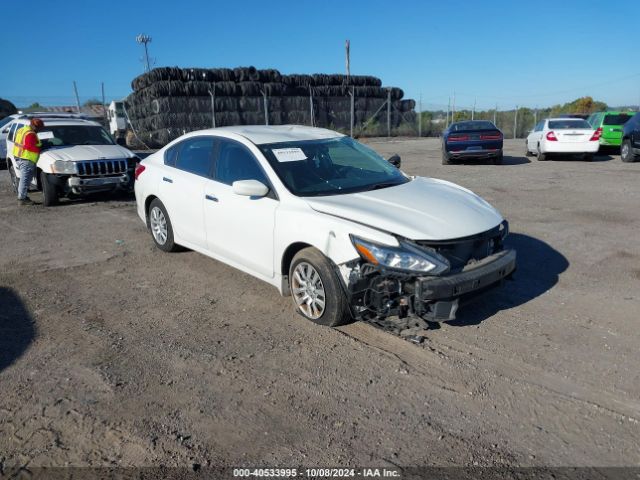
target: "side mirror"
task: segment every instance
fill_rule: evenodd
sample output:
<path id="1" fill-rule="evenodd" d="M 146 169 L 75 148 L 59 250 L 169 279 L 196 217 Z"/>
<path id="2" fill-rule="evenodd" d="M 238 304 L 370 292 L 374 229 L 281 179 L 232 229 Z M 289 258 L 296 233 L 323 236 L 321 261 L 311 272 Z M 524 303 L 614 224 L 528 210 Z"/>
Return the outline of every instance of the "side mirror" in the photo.
<path id="1" fill-rule="evenodd" d="M 399 169 L 401 165 L 401 157 L 397 154 L 392 155 L 387 161 L 394 166 Z"/>
<path id="2" fill-rule="evenodd" d="M 266 196 L 269 191 L 268 187 L 262 183 L 256 180 L 239 180 L 232 183 L 233 192 L 238 195 L 253 197 L 262 197 Z"/>

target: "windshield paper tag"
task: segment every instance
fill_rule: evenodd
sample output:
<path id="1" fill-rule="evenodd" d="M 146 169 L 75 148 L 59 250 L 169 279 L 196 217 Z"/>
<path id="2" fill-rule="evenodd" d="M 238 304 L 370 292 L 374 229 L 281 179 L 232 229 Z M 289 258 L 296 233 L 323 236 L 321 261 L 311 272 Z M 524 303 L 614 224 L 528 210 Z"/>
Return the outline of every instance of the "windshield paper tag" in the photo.
<path id="1" fill-rule="evenodd" d="M 46 139 L 50 139 L 54 138 L 54 136 L 52 131 L 41 131 L 43 132 L 38 132 L 37 135 L 40 140 Z"/>
<path id="2" fill-rule="evenodd" d="M 272 151 L 278 161 L 281 162 L 302 161 L 307 159 L 307 157 L 303 151 L 299 148 L 285 148 L 281 149 L 273 149 Z"/>

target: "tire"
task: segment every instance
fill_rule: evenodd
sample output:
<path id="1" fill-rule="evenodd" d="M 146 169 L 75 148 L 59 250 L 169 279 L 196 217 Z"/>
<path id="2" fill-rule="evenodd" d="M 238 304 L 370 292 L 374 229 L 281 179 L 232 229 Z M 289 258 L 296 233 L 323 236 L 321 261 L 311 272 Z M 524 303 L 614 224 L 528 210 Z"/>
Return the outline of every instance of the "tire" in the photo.
<path id="1" fill-rule="evenodd" d="M 319 325 L 334 327 L 346 324 L 352 321 L 347 299 L 331 261 L 315 248 L 309 247 L 298 252 L 293 258 L 289 272 L 289 279 L 292 299 L 297 312 L 307 319 Z M 310 290 L 305 289 L 311 280 L 312 285 Z M 321 302 L 324 295 L 324 306 L 317 301 Z M 307 304 L 306 299 L 312 300 Z"/>
<path id="2" fill-rule="evenodd" d="M 493 158 L 493 164 L 496 165 L 502 165 L 503 163 L 503 153 L 500 153 L 499 155 Z"/>
<path id="3" fill-rule="evenodd" d="M 621 147 L 621 159 L 623 162 L 628 163 L 636 161 L 636 157 L 633 151 L 632 145 L 630 139 L 625 139 Z"/>
<path id="4" fill-rule="evenodd" d="M 19 181 L 15 173 L 15 170 L 13 165 L 9 161 L 9 166 L 8 168 L 12 191 L 17 195 L 18 193 L 18 183 Z"/>
<path id="5" fill-rule="evenodd" d="M 149 229 L 153 240 L 156 246 L 161 250 L 167 252 L 173 252 L 178 250 L 179 246 L 174 241 L 174 237 L 171 222 L 165 207 L 161 201 L 156 198 L 150 204 L 148 213 L 149 225 Z"/>
<path id="6" fill-rule="evenodd" d="M 442 155 L 442 165 L 449 165 L 453 164 L 453 161 L 452 161 L 444 150 L 443 148 Z"/>
<path id="7" fill-rule="evenodd" d="M 40 181 L 42 189 L 43 195 L 43 204 L 45 207 L 52 206 L 57 204 L 59 200 L 59 194 L 55 185 L 52 184 L 49 180 L 49 175 L 44 172 L 40 172 Z"/>
<path id="8" fill-rule="evenodd" d="M 541 152 L 538 144 L 538 149 L 537 160 L 540 161 L 547 161 L 548 159 L 547 155 L 546 154 Z"/>
<path id="9" fill-rule="evenodd" d="M 594 159 L 594 154 L 590 153 L 584 155 L 584 161 L 588 162 L 592 162 Z"/>
<path id="10" fill-rule="evenodd" d="M 529 142 L 525 141 L 525 155 L 526 157 L 530 157 L 534 155 L 533 154 L 528 148 L 528 143 Z"/>

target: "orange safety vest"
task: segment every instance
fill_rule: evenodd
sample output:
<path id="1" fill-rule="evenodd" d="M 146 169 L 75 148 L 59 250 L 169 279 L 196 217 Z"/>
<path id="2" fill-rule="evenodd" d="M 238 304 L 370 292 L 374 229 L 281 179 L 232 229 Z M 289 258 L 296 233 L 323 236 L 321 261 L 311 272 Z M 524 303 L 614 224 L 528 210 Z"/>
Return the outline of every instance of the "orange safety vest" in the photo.
<path id="1" fill-rule="evenodd" d="M 25 125 L 16 132 L 14 140 L 13 154 L 14 158 L 18 158 L 30 161 L 37 164 L 40 155 L 40 151 L 33 151 L 28 149 L 25 145 L 26 136 L 31 133 L 37 135 L 30 125 Z M 38 138 L 37 147 L 40 148 L 42 144 Z"/>

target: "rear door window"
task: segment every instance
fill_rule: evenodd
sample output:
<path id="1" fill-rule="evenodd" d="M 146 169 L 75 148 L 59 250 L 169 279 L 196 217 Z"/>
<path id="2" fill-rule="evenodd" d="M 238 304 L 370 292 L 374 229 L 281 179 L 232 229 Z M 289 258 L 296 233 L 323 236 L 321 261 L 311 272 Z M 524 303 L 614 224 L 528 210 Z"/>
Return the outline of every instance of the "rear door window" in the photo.
<path id="1" fill-rule="evenodd" d="M 174 147 L 178 147 L 174 153 L 175 157 L 171 160 L 174 162 L 174 167 L 187 172 L 206 177 L 211 177 L 213 166 L 213 159 L 214 141 L 213 137 L 205 136 L 191 138 L 184 141 Z"/>

